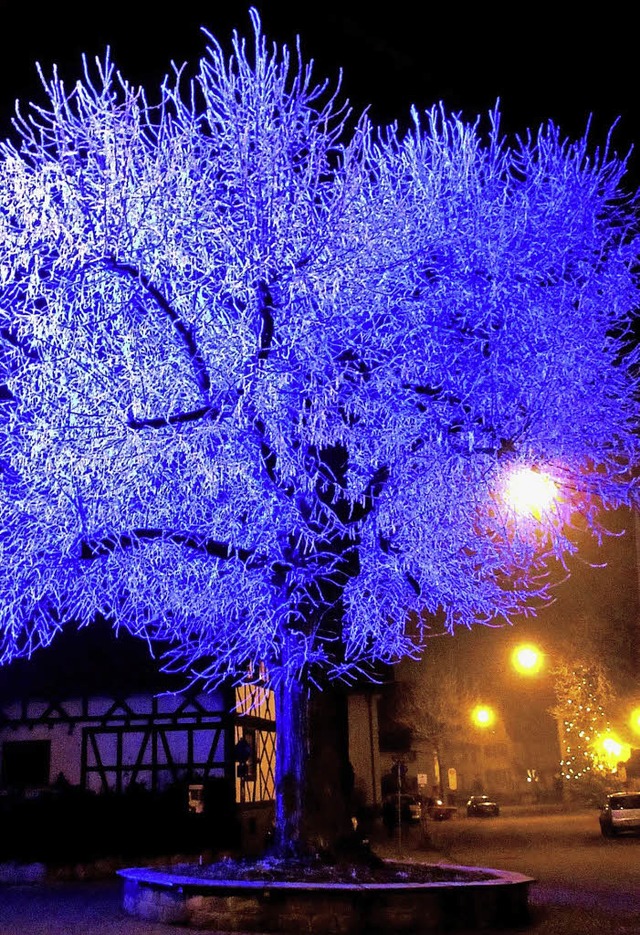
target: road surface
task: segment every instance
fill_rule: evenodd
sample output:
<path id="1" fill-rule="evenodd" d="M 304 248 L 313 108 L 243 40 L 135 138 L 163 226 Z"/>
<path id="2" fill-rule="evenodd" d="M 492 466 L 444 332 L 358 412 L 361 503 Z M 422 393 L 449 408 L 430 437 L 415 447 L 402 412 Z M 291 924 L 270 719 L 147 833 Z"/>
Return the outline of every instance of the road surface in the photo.
<path id="1" fill-rule="evenodd" d="M 458 819 L 448 822 L 428 822 L 430 839 L 426 843 L 418 828 L 404 834 L 401 853 L 404 858 L 515 870 L 536 878 L 531 891 L 532 921 L 527 928 L 502 930 L 495 935 L 640 935 L 640 837 L 609 840 L 600 836 L 596 810 L 578 813 L 529 816 L 506 814 L 496 819 Z M 126 916 L 121 907 L 120 881 L 114 879 L 104 881 L 6 887 L 0 888 L 0 935 L 163 935 L 198 934 L 198 930 L 148 922 Z M 397 839 L 379 836 L 378 849 L 389 856 L 398 856 Z M 483 930 L 483 935 L 493 935 L 491 931 Z"/>

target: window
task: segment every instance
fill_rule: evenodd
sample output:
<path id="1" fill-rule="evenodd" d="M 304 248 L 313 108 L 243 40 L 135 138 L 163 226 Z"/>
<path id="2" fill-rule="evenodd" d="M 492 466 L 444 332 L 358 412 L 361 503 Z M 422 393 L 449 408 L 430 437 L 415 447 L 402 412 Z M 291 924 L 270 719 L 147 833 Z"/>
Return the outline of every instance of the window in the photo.
<path id="1" fill-rule="evenodd" d="M 627 809 L 640 809 L 640 794 L 632 795 L 631 794 L 613 798 L 610 799 L 610 806 L 612 810 Z"/>
<path id="2" fill-rule="evenodd" d="M 49 784 L 51 745 L 49 740 L 34 740 L 30 741 L 7 741 L 2 744 L 2 785 L 11 788 L 20 788 L 44 786 Z"/>

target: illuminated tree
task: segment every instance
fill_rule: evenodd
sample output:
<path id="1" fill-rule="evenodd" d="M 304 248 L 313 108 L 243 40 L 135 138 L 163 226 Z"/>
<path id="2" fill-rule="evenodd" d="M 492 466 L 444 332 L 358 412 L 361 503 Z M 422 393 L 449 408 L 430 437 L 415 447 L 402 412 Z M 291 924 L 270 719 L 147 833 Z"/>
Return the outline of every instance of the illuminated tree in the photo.
<path id="1" fill-rule="evenodd" d="M 554 689 L 556 697 L 556 704 L 552 712 L 557 719 L 561 754 L 560 770 L 563 782 L 571 794 L 581 794 L 602 790 L 610 779 L 609 772 L 603 772 L 597 741 L 611 731 L 606 709 L 613 699 L 613 689 L 600 667 L 595 664 L 576 664 L 572 665 L 562 664 L 554 668 Z"/>
<path id="2" fill-rule="evenodd" d="M 428 615 L 442 614 L 448 627 L 510 618 L 545 594 L 541 557 L 573 550 L 567 519 L 578 507 L 597 534 L 597 509 L 634 501 L 630 470 L 636 459 L 635 351 L 629 349 L 632 312 L 638 307 L 634 205 L 622 195 L 626 164 L 607 151 L 590 156 L 587 139 L 568 143 L 553 124 L 508 146 L 493 112 L 485 130 L 435 108 L 405 132 L 357 122 L 303 61 L 266 44 L 254 13 L 254 44 L 235 36 L 229 59 L 212 37 L 193 89 L 178 72 L 163 83 L 155 105 L 119 75 L 108 56 L 69 90 L 56 75 L 43 79 L 47 104 L 15 119 L 18 141 L 3 145 L 0 167 L 0 327 L 2 336 L 0 606 L 3 663 L 48 644 L 65 623 L 88 624 L 99 614 L 140 637 L 169 645 L 165 665 L 211 686 L 265 666 L 278 699 L 278 830 L 281 849 L 301 847 L 308 687 L 368 671 L 369 664 L 418 653 Z M 549 471 L 562 494 L 544 516 L 517 523 L 499 494 L 510 468 L 524 464 Z"/>

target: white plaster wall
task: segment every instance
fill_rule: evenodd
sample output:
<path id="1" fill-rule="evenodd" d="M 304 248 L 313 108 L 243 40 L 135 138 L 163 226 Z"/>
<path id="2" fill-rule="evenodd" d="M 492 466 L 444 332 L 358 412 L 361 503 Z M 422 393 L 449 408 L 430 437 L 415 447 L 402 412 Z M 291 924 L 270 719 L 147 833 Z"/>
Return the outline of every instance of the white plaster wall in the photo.
<path id="1" fill-rule="evenodd" d="M 60 724 L 50 728 L 43 726 L 38 726 L 31 729 L 23 727 L 0 732 L 0 744 L 6 741 L 50 741 L 51 747 L 51 754 L 49 778 L 49 783 L 53 783 L 62 771 L 69 782 L 75 785 L 80 783 L 81 730 L 78 726 L 71 734 L 67 725 Z"/>
<path id="2" fill-rule="evenodd" d="M 71 784 L 79 785 L 80 779 L 83 722 L 73 725 L 61 724 L 11 727 L 0 729 L 0 759 L 2 744 L 6 741 L 21 741 L 50 740 L 51 752 L 49 783 L 53 783 L 61 771 Z M 204 724 L 194 734 L 194 756 L 196 760 L 206 761 L 212 741 L 212 732 L 217 726 Z M 180 729 L 167 731 L 169 748 L 175 760 L 185 760 L 187 755 L 187 737 Z M 143 734 L 142 730 L 136 731 L 133 724 L 133 733 L 124 737 L 123 763 L 135 764 Z M 153 698 L 143 694 L 127 697 L 126 706 L 135 714 L 148 717 L 152 709 Z M 114 706 L 113 698 L 95 696 L 88 701 L 89 717 L 102 717 Z M 158 698 L 158 704 L 166 719 L 183 703 L 183 696 L 166 695 Z M 100 738 L 100 749 L 106 760 L 116 761 L 116 735 L 102 734 Z M 203 701 L 205 710 L 220 711 L 222 707 L 221 697 L 216 693 L 198 696 Z M 47 711 L 50 703 L 43 701 L 30 701 L 28 709 L 29 719 L 37 719 Z M 79 698 L 64 701 L 61 708 L 70 716 L 81 716 L 83 704 Z M 9 718 L 21 718 L 22 707 L 18 702 L 2 706 L 4 715 Z M 128 712 L 116 708 L 108 722 L 108 727 L 117 727 L 123 724 Z M 221 732 L 215 756 L 216 761 L 224 759 L 224 732 Z M 100 784 L 97 776 L 89 776 L 89 788 L 99 791 Z M 141 781 L 148 781 L 148 777 L 141 775 Z M 163 717 L 159 716 L 158 723 L 163 723 Z"/>

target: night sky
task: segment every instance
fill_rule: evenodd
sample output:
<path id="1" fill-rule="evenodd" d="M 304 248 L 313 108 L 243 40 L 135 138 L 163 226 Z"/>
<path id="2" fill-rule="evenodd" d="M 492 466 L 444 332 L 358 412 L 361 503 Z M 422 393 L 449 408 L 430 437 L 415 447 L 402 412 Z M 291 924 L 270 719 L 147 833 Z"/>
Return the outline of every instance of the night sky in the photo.
<path id="1" fill-rule="evenodd" d="M 257 5 L 268 37 L 291 44 L 299 33 L 305 58 L 315 58 L 319 76 L 334 77 L 341 66 L 344 70 L 344 88 L 357 111 L 368 105 L 376 122 L 405 121 L 411 104 L 423 110 L 441 101 L 447 108 L 471 117 L 488 112 L 500 98 L 504 130 L 518 134 L 551 118 L 570 136 L 581 135 L 591 114 L 594 144 L 602 144 L 612 123 L 620 117 L 613 148 L 622 153 L 640 142 L 640 112 L 637 102 L 637 37 L 626 21 L 589 14 L 584 6 L 573 19 L 564 15 L 561 4 L 503 8 L 489 4 L 428 4 L 397 0 L 380 9 L 354 0 L 295 0 L 265 0 Z M 37 59 L 48 69 L 55 61 L 70 82 L 80 74 L 80 54 L 101 55 L 108 44 L 124 76 L 153 90 L 172 62 L 196 61 L 205 49 L 202 25 L 225 43 L 234 27 L 249 35 L 248 3 L 233 1 L 178 0 L 170 14 L 161 12 L 160 5 L 131 0 L 92 5 L 84 0 L 0 0 L 0 137 L 8 136 L 15 98 L 27 101 L 40 93 L 34 65 Z M 640 185 L 640 155 L 632 158 L 630 186 Z"/>

